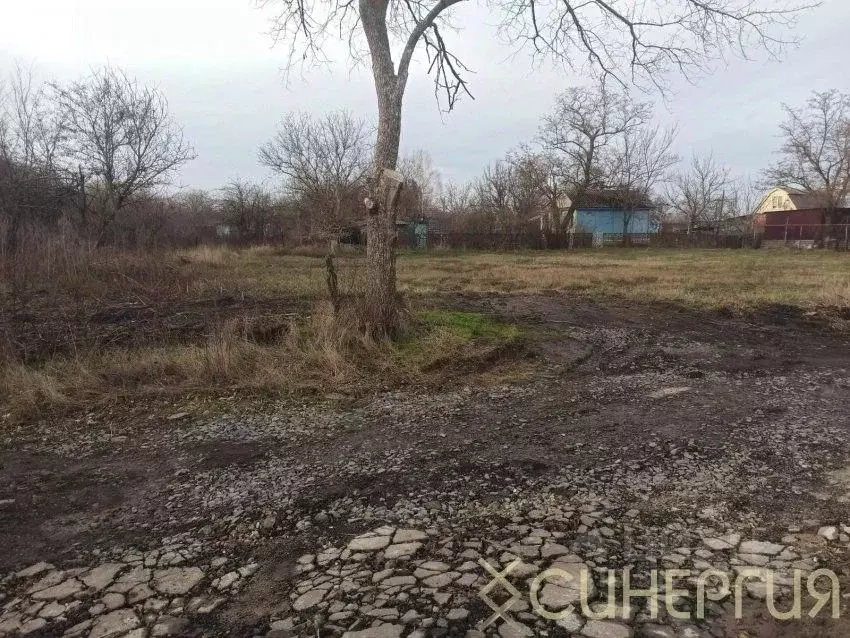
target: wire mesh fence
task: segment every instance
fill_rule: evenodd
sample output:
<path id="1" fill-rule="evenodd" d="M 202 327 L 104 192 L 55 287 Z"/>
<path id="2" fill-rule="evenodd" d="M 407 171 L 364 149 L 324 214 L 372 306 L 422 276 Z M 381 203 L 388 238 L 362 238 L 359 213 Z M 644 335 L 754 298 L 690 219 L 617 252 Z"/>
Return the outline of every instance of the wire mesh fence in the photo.
<path id="1" fill-rule="evenodd" d="M 850 225 L 784 225 L 758 227 L 754 231 L 729 233 L 710 231 L 639 233 L 569 232 L 539 232 L 525 230 L 511 233 L 497 232 L 463 232 L 443 231 L 429 233 L 425 245 L 418 245 L 420 249 L 433 250 L 438 249 L 497 251 L 522 250 L 566 250 L 583 248 L 624 247 L 711 248 L 734 249 L 768 247 L 809 248 L 824 248 L 838 250 L 850 250 Z M 417 246 L 400 235 L 398 244 L 402 248 L 416 248 Z"/>
<path id="2" fill-rule="evenodd" d="M 762 241 L 768 246 L 779 245 L 790 247 L 808 248 L 819 247 L 832 248 L 838 250 L 850 250 L 850 224 L 834 225 L 820 224 L 816 225 L 810 224 L 782 224 L 780 225 L 766 225 L 761 228 Z"/>
<path id="3" fill-rule="evenodd" d="M 751 235 L 700 232 L 684 233 L 614 233 L 592 232 L 559 233 L 553 232 L 521 232 L 511 233 L 489 232 L 440 232 L 429 234 L 426 248 L 430 250 L 448 249 L 453 250 L 561 250 L 614 247 L 744 248 L 758 245 L 758 238 Z M 400 235 L 398 244 L 402 248 L 416 248 Z"/>

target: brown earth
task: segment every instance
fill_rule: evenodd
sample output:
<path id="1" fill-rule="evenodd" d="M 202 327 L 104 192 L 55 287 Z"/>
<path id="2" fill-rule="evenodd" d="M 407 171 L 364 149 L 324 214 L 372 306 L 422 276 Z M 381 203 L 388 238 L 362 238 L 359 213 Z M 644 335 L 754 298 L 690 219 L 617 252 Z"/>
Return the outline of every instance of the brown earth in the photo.
<path id="1" fill-rule="evenodd" d="M 356 403 L 334 395 L 321 402 L 273 403 L 256 410 L 237 403 L 231 411 L 196 405 L 186 417 L 169 419 L 159 415 L 183 412 L 182 404 L 112 405 L 108 410 L 7 430 L 0 453 L 0 569 L 7 572 L 41 560 L 64 565 L 90 564 L 93 551 L 153 547 L 185 531 L 203 540 L 210 552 L 252 558 L 262 566 L 252 581 L 215 614 L 194 623 L 195 631 L 215 635 L 250 634 L 289 609 L 294 560 L 303 553 L 342 542 L 379 524 L 424 516 L 433 526 L 483 538 L 512 517 L 497 510 L 508 499 L 537 499 L 541 493 L 566 501 L 598 493 L 618 526 L 626 510 L 636 509 L 647 541 L 615 555 L 609 562 L 641 561 L 640 553 L 667 544 L 671 520 L 690 528 L 711 516 L 756 538 L 779 539 L 792 526 L 849 523 L 847 486 L 829 480 L 850 465 L 850 336 L 832 330 L 827 319 L 783 308 L 745 317 L 687 311 L 674 307 L 579 304 L 554 296 L 452 297 L 431 300 L 435 306 L 481 311 L 524 327 L 533 372 L 525 379 L 499 387 L 473 386 L 432 395 L 410 391 L 382 394 Z M 718 619 L 713 630 L 763 636 L 846 635 L 847 624 L 778 626 L 762 616 L 741 621 Z M 146 326 L 159 330 L 170 321 L 155 310 L 127 308 L 100 319 L 114 325 L 119 340 Z M 830 565 L 847 578 L 846 542 L 829 553 Z M 200 326 L 188 308 L 179 310 L 190 331 Z M 284 302 L 273 304 L 275 313 L 289 308 Z"/>

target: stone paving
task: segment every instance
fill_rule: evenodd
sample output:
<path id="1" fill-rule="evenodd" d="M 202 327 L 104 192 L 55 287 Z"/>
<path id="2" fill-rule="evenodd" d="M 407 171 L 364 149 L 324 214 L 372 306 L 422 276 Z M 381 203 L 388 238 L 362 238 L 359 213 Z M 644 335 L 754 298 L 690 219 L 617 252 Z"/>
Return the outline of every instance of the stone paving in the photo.
<path id="1" fill-rule="evenodd" d="M 629 512 L 619 521 L 608 515 L 604 501 L 586 503 L 576 510 L 552 507 L 528 513 L 529 522 L 510 523 L 493 536 L 446 535 L 437 528 L 418 529 L 383 526 L 359 535 L 342 545 L 324 547 L 296 559 L 288 613 L 269 618 L 268 638 L 314 635 L 317 619 L 324 635 L 410 637 L 452 634 L 475 636 L 581 635 L 590 638 L 626 638 L 633 636 L 668 638 L 713 635 L 709 621 L 733 601 L 728 585 L 748 569 L 763 567 L 775 573 L 777 609 L 787 607 L 795 570 L 804 578 L 823 566 L 822 560 L 832 550 L 845 551 L 850 543 L 850 524 L 825 525 L 812 530 L 793 528 L 777 541 L 748 538 L 704 523 L 687 530 L 670 529 L 681 534 L 683 545 L 659 556 L 634 555 L 624 563 L 619 538 L 637 524 L 638 510 Z M 117 555 L 88 568 L 59 569 L 43 561 L 6 576 L 1 585 L 17 594 L 3 602 L 0 629 L 3 635 L 33 635 L 52 627 L 63 628 L 61 636 L 133 637 L 181 635 L 195 622 L 237 594 L 259 569 L 256 563 L 240 565 L 225 557 L 203 557 L 201 545 L 177 541 L 155 551 Z M 694 592 L 699 574 L 712 569 L 727 574 L 728 584 L 708 580 L 707 623 L 698 624 L 671 617 L 666 605 L 663 575 L 658 590 L 662 600 L 658 614 L 653 618 L 646 598 L 636 597 L 626 611 L 617 596 L 606 591 L 609 568 L 631 568 L 633 588 L 647 589 L 650 569 L 680 570 L 675 587 Z M 481 591 L 495 573 L 507 570 L 507 578 L 521 594 L 497 622 L 477 630 L 492 612 L 483 605 Z M 766 601 L 767 583 L 753 577 L 743 582 L 746 595 L 751 601 Z M 532 588 L 546 612 L 573 611 L 556 620 L 547 620 L 529 603 Z M 535 578 L 549 569 L 564 570 L 575 578 L 571 581 L 549 576 L 535 584 Z M 688 593 L 674 604 L 677 611 L 694 612 L 694 600 Z M 579 585 L 583 571 L 587 579 L 584 609 Z M 486 561 L 494 571 L 489 573 L 480 561 Z M 622 572 L 614 571 L 621 586 Z M 498 599 L 498 587 L 489 595 Z"/>
<path id="2" fill-rule="evenodd" d="M 51 627 L 64 627 L 60 635 L 99 638 L 120 635 L 138 637 L 179 635 L 189 624 L 186 615 L 199 616 L 211 613 L 244 585 L 258 569 L 258 564 L 237 564 L 227 557 L 204 558 L 201 545 L 178 540 L 157 550 L 116 554 L 90 567 L 59 569 L 47 562 L 40 562 L 8 575 L 0 583 L 5 591 L 13 591 L 16 595 L 4 597 L 0 619 L 0 635 L 20 634 L 29 635 Z"/>
<path id="3" fill-rule="evenodd" d="M 735 607 L 735 578 L 761 568 L 775 574 L 776 608 L 788 610 L 795 577 L 833 569 L 840 582 L 839 612 L 846 615 L 850 577 L 850 375 L 841 364 L 722 369 L 715 365 L 730 353 L 704 341 L 601 328 L 584 339 L 604 344 L 607 359 L 591 360 L 581 372 L 556 361 L 543 365 L 530 382 L 456 389 L 433 395 L 398 392 L 382 394 L 360 406 L 288 405 L 264 415 L 184 416 L 162 428 L 116 433 L 84 422 L 56 437 L 47 426 L 6 442 L 15 454 L 89 464 L 94 496 L 140 453 L 155 468 L 147 482 L 132 483 L 120 500 L 95 516 L 84 511 L 80 519 L 100 536 L 70 535 L 65 511 L 38 525 L 60 540 L 0 576 L 0 636 L 83 637 L 235 636 L 366 638 L 577 636 L 588 638 L 678 638 L 748 636 L 726 622 Z M 649 588 L 653 569 L 660 572 L 658 613 L 640 596 L 626 610 L 621 599 L 625 569 L 634 588 Z M 753 578 L 743 581 L 743 605 L 765 610 L 771 594 L 768 583 Z M 699 618 L 696 595 L 700 573 L 718 571 L 706 584 L 705 618 Z M 510 606 L 495 621 L 486 599 Z M 613 570 L 614 610 L 608 610 L 609 570 Z M 504 581 L 492 584 L 497 573 L 518 592 L 512 597 Z M 588 595 L 585 602 L 578 586 L 584 573 Z M 663 578 L 678 569 L 672 590 Z M 641 357 L 626 356 L 638 344 Z"/>

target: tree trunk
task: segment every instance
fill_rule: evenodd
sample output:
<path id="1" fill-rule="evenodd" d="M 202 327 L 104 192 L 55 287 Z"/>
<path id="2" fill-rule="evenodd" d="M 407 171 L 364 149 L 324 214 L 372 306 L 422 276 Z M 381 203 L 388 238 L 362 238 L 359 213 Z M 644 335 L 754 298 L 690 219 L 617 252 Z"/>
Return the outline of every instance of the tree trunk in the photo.
<path id="1" fill-rule="evenodd" d="M 391 54 L 386 24 L 387 0 L 360 0 L 360 14 L 369 48 L 378 104 L 378 128 L 375 152 L 375 173 L 370 185 L 369 198 L 371 202 L 367 223 L 367 275 L 366 298 L 368 319 L 372 329 L 380 332 L 391 333 L 398 327 L 398 297 L 396 289 L 395 251 L 396 237 L 396 212 L 397 190 L 391 193 L 384 178 L 386 170 L 392 171 L 396 168 L 400 144 L 402 97 L 404 86 L 396 74 Z"/>
<path id="2" fill-rule="evenodd" d="M 396 169 L 400 141 L 401 121 L 401 100 L 395 94 L 394 82 L 390 88 L 378 87 L 379 114 L 378 121 L 378 133 L 375 156 L 375 176 L 372 182 L 370 197 L 373 203 L 367 222 L 367 281 L 366 298 L 370 323 L 374 329 L 391 334 L 398 326 L 398 297 L 396 289 L 396 228 L 398 192 L 393 193 L 383 172 Z"/>

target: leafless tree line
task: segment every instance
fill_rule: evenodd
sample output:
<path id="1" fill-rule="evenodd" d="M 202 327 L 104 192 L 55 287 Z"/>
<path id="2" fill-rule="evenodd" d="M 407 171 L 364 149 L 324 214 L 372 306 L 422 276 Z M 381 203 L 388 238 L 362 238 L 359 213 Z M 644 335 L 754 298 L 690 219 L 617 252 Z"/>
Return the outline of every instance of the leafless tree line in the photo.
<path id="1" fill-rule="evenodd" d="M 55 227 L 59 223 L 72 224 L 81 235 L 98 245 L 108 241 L 128 209 L 141 206 L 162 186 L 168 183 L 177 168 L 194 157 L 194 151 L 170 116 L 165 98 L 158 90 L 141 85 L 122 71 L 107 67 L 79 80 L 65 84 L 38 81 L 31 69 L 18 66 L 9 79 L 0 86 L 0 218 L 3 251 L 15 251 L 24 230 L 33 226 Z"/>
<path id="2" fill-rule="evenodd" d="M 141 86 L 120 71 L 107 68 L 66 86 L 37 82 L 30 70 L 19 67 L 4 87 L 0 140 L 0 209 L 4 251 L 13 250 L 25 227 L 70 224 L 90 241 L 133 245 L 186 244 L 212 240 L 248 242 L 277 241 L 295 244 L 325 242 L 360 224 L 364 217 L 363 198 L 369 191 L 373 125 L 342 110 L 318 117 L 302 113 L 285 115 L 277 132 L 259 151 L 259 161 L 278 177 L 273 186 L 236 179 L 216 192 L 189 191 L 166 196 L 157 190 L 194 153 L 168 115 L 166 101 L 157 91 Z M 683 167 L 672 150 L 676 129 L 656 126 L 650 104 L 633 100 L 621 87 L 604 82 L 595 87 L 571 89 L 556 97 L 552 110 L 542 118 L 537 137 L 485 168 L 480 177 L 467 183 L 443 183 L 428 154 L 420 150 L 400 157 L 397 165 L 407 185 L 397 205 L 405 218 L 438 218 L 440 226 L 471 233 L 517 233 L 532 226 L 563 232 L 587 198 L 602 192 L 623 211 L 623 234 L 629 233 L 632 212 L 651 202 L 657 221 L 676 220 L 685 232 L 710 230 L 734 232 L 747 226 L 745 219 L 757 206 L 754 184 L 736 176 L 714 156 L 693 156 Z M 779 184 L 822 195 L 827 212 L 841 210 L 850 188 L 850 97 L 834 92 L 816 93 L 801 109 L 787 107 L 779 161 L 766 171 L 763 186 Z M 739 228 L 728 222 L 740 218 Z"/>
<path id="3" fill-rule="evenodd" d="M 297 0 L 260 0 L 261 5 L 274 8 L 272 35 L 285 46 L 289 64 L 325 62 L 333 39 L 348 44 L 350 60 L 370 60 L 376 98 L 378 119 L 368 199 L 368 274 L 367 305 L 373 315 L 369 322 L 378 331 L 393 332 L 397 326 L 399 304 L 395 276 L 395 225 L 401 176 L 397 173 L 402 123 L 402 106 L 414 54 L 424 54 L 437 97 L 450 111 L 460 97 L 471 94 L 467 68 L 451 47 L 452 13 L 464 0 L 335 0 L 307 3 Z M 582 0 L 545 3 L 534 0 L 495 0 L 487 5 L 503 41 L 570 68 L 580 67 L 599 78 L 623 85 L 628 82 L 663 88 L 667 71 L 674 70 L 689 75 L 710 70 L 711 63 L 731 51 L 746 56 L 754 46 L 776 56 L 791 39 L 786 34 L 800 12 L 812 5 L 751 0 Z"/>
<path id="4" fill-rule="evenodd" d="M 773 184 L 794 188 L 815 196 L 823 210 L 822 223 L 827 226 L 839 223 L 842 217 L 842 210 L 850 207 L 850 115 L 850 95 L 835 90 L 814 92 L 803 107 L 784 106 L 786 118 L 780 127 L 782 142 L 779 160 L 766 171 L 766 176 Z"/>

